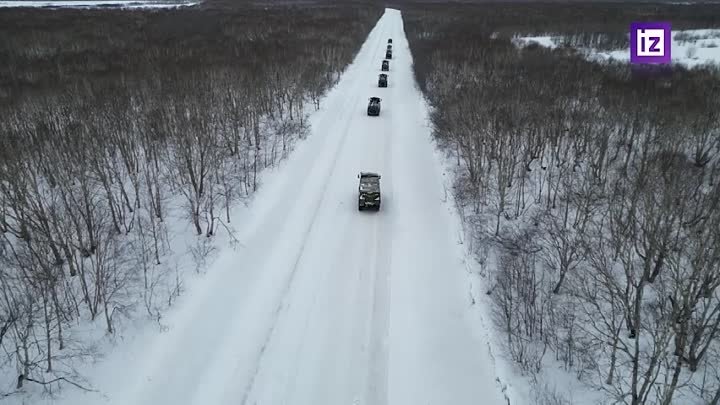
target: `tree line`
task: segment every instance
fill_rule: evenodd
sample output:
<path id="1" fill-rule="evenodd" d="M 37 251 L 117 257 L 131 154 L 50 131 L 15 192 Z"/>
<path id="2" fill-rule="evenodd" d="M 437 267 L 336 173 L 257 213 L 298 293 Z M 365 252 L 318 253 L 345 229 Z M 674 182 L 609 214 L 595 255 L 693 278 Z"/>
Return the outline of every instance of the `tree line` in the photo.
<path id="1" fill-rule="evenodd" d="M 649 5 L 516 5 L 510 4 L 458 5 L 441 8 L 406 4 L 403 13 L 418 83 L 432 107 L 431 116 L 436 142 L 454 163 L 454 193 L 475 254 L 484 271 L 494 319 L 509 357 L 537 384 L 537 404 L 571 404 L 565 393 L 542 390 L 542 368 L 556 363 L 589 386 L 604 392 L 604 403 L 639 404 L 720 404 L 720 271 L 720 71 L 716 66 L 689 70 L 676 65 L 670 70 L 638 70 L 622 63 L 592 64 L 569 48 L 548 49 L 536 46 L 519 49 L 512 42 L 513 36 L 537 33 L 537 21 L 545 19 L 543 30 L 571 36 L 578 23 L 568 16 L 583 14 L 601 34 L 610 33 L 626 20 L 659 19 L 669 10 L 686 10 L 673 17 L 674 27 L 717 28 L 720 9 L 715 5 L 688 7 Z"/>
<path id="2" fill-rule="evenodd" d="M 389 2 L 390 6 L 409 11 L 417 10 L 430 17 L 419 19 L 414 22 L 416 28 L 425 36 L 438 34 L 434 28 L 439 24 L 443 24 L 443 30 L 448 36 L 452 32 L 459 32 L 463 27 L 467 27 L 475 33 L 494 33 L 504 37 L 540 35 L 558 37 L 560 44 L 605 50 L 609 50 L 629 47 L 628 34 L 630 21 L 670 21 L 674 30 L 682 30 L 720 27 L 720 4 L 712 3 L 690 6 L 684 4 L 635 2 L 614 2 L 610 1 L 599 3 L 576 1 L 570 2 L 548 1 L 538 2 L 522 1 L 517 3 L 487 2 L 479 6 L 482 1 L 466 1 L 464 6 L 457 4 L 447 7 L 443 4 L 410 0 L 396 0 Z M 482 12 L 473 12 L 473 20 L 468 20 L 460 10 L 478 9 L 482 6 Z"/>
<path id="3" fill-rule="evenodd" d="M 320 96 L 335 84 L 382 13 L 382 8 L 358 2 L 341 6 L 318 3 L 313 8 L 263 7 L 239 3 L 214 3 L 200 7 L 156 11 L 0 9 L 0 165 L 0 337 L 2 374 L 18 376 L 16 389 L 0 391 L 3 397 L 21 392 L 24 380 L 39 383 L 50 393 L 67 381 L 87 389 L 73 366 L 94 354 L 68 331 L 85 320 L 101 322 L 109 335 L 115 333 L 119 322 L 141 309 L 157 321 L 182 289 L 182 272 L 175 267 L 171 240 L 186 232 L 182 225 L 187 223 L 198 241 L 198 259 L 211 248 L 206 241 L 219 232 L 232 233 L 230 209 L 246 200 L 259 185 L 258 173 L 287 156 L 296 141 L 309 133 L 305 115 L 318 106 Z"/>

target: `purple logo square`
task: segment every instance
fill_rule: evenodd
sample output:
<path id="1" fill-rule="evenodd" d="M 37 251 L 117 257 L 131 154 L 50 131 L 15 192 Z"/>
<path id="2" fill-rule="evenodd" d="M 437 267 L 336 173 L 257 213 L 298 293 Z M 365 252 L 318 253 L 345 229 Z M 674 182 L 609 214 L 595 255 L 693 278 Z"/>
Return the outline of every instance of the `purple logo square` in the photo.
<path id="1" fill-rule="evenodd" d="M 671 64 L 671 45 L 672 41 L 671 30 L 671 24 L 668 22 L 633 22 L 630 26 L 630 48 L 631 52 L 630 61 L 634 64 Z"/>

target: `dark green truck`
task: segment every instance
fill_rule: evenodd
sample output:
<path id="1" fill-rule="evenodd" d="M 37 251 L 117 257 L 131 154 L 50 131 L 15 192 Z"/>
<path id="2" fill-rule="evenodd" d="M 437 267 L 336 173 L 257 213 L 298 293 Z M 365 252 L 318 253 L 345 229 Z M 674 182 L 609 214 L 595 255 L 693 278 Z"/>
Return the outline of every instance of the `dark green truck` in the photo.
<path id="1" fill-rule="evenodd" d="M 361 172 L 358 176 L 359 180 L 359 191 L 358 210 L 362 211 L 366 209 L 372 209 L 379 212 L 381 202 L 380 181 L 381 176 L 379 174 L 371 172 Z"/>

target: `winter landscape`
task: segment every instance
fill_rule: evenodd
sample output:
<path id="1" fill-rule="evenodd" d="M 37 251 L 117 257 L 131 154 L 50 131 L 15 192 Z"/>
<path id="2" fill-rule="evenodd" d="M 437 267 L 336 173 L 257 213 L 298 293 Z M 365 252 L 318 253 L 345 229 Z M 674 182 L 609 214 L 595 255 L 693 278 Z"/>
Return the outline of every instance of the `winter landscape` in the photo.
<path id="1" fill-rule="evenodd" d="M 686 30 L 674 32 L 671 50 L 673 62 L 688 67 L 715 65 L 720 64 L 720 30 Z M 591 49 L 578 48 L 585 53 L 590 60 L 603 60 L 612 59 L 628 63 L 630 58 L 630 49 L 603 51 L 598 51 Z M 544 46 L 554 48 L 564 44 L 564 37 L 560 36 L 556 37 L 546 36 L 542 37 L 533 37 L 517 38 L 516 42 L 522 47 L 533 43 Z"/>
<path id="2" fill-rule="evenodd" d="M 388 405 L 591 405 L 600 404 L 719 405 L 720 401 L 720 55 L 720 4 L 400 1 L 93 1 L 0 1 L 0 280 L 0 404 L 64 405 L 317 404 Z M 633 21 L 673 21 L 673 64 L 664 70 L 640 72 L 629 64 L 628 24 Z"/>

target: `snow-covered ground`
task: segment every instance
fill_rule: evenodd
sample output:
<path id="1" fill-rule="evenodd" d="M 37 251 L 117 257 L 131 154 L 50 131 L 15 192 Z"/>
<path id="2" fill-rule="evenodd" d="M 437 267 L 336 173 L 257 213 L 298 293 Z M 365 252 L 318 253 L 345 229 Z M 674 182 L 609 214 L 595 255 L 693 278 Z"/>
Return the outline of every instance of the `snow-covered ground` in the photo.
<path id="1" fill-rule="evenodd" d="M 714 29 L 673 31 L 673 38 L 671 52 L 673 63 L 691 67 L 707 64 L 720 64 L 720 30 Z M 630 58 L 630 48 L 607 52 L 590 49 L 580 49 L 590 60 L 613 60 L 629 62 Z M 524 37 L 516 38 L 517 44 L 526 45 L 534 42 L 542 46 L 553 48 L 559 46 L 562 41 L 562 37 L 546 36 L 537 36 L 533 37 Z"/>
<path id="2" fill-rule="evenodd" d="M 192 6 L 201 3 L 197 1 L 170 2 L 166 1 L 148 1 L 126 0 L 60 0 L 38 1 L 13 0 L 7 1 L 0 1 L 0 8 L 16 8 L 20 7 L 45 8 L 96 8 L 100 7 L 127 8 L 171 8 Z"/>
<path id="3" fill-rule="evenodd" d="M 204 277 L 194 281 L 162 321 L 170 328 L 162 334 L 151 328 L 137 332 L 135 337 L 119 343 L 103 361 L 86 370 L 97 393 L 70 389 L 54 404 L 181 405 L 195 404 L 322 405 L 507 404 L 496 382 L 494 360 L 489 351 L 487 331 L 480 329 L 473 306 L 458 220 L 444 189 L 442 167 L 431 140 L 426 107 L 412 75 L 412 62 L 400 12 L 388 8 L 335 88 L 326 97 L 320 110 L 311 117 L 312 133 L 281 166 L 269 175 L 247 209 L 237 209 L 233 222 L 239 229 L 240 249 L 222 249 Z M 360 171 L 376 171 L 382 175 L 383 206 L 379 212 L 357 212 L 357 176 Z M 388 89 L 376 87 L 388 37 L 394 39 Z M 380 117 L 368 117 L 365 110 L 370 96 L 383 99 Z"/>

